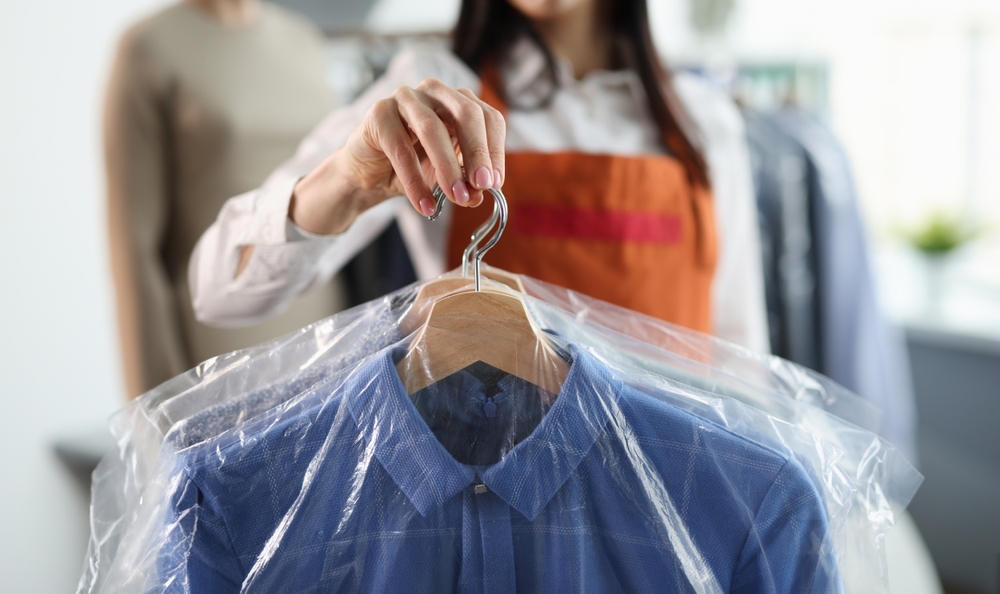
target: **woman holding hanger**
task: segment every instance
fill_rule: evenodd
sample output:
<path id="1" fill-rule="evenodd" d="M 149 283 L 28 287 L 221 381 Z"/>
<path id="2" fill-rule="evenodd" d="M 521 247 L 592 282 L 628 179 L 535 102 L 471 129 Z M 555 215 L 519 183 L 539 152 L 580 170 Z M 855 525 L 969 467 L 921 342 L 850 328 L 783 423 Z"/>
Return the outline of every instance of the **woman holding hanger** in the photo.
<path id="1" fill-rule="evenodd" d="M 295 296 L 321 285 L 394 218 L 398 221 L 419 278 L 428 279 L 457 266 L 472 230 L 488 217 L 488 209 L 476 209 L 488 187 L 502 187 L 510 205 L 510 222 L 501 242 L 489 253 L 489 264 L 545 280 L 761 351 L 768 351 L 759 243 L 748 159 L 739 114 L 725 97 L 689 76 L 672 76 L 658 59 L 650 34 L 645 0 L 463 0 L 451 48 L 434 45 L 411 46 L 396 56 L 386 73 L 353 104 L 329 115 L 301 145 L 296 156 L 273 173 L 262 188 L 230 199 L 194 250 L 189 272 L 195 311 L 201 321 L 217 325 L 244 325 L 282 312 Z M 452 203 L 434 223 L 424 218 L 433 211 L 433 185 L 438 183 Z"/>

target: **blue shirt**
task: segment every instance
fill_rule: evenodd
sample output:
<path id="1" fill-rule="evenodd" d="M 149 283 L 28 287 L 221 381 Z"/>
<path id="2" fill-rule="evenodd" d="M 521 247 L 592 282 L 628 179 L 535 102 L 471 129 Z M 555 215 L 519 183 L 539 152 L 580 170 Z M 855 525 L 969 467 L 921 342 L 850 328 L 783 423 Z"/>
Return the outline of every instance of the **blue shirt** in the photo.
<path id="1" fill-rule="evenodd" d="M 337 374 L 349 369 L 375 353 L 403 339 L 396 317 L 400 314 L 387 299 L 368 311 L 361 320 L 352 322 L 361 326 L 356 333 L 342 332 L 338 338 L 349 345 L 338 348 L 332 357 L 321 351 L 323 357 L 282 379 L 240 394 L 210 395 L 220 402 L 177 422 L 165 437 L 164 445 L 175 450 L 183 449 L 213 438 L 310 390 Z M 213 389 L 223 391 L 230 387 L 224 384 L 221 388 L 210 383 L 204 388 L 206 393 Z M 233 382 L 232 391 L 240 391 L 243 382 Z M 193 390 L 189 389 L 186 396 L 192 400 Z M 313 343 L 310 348 L 317 349 Z"/>
<path id="2" fill-rule="evenodd" d="M 516 380 L 489 387 L 463 376 L 409 397 L 396 374 L 392 349 L 386 349 L 338 387 L 274 416 L 261 417 L 240 431 L 184 452 L 167 520 L 167 537 L 159 552 L 159 590 L 175 592 L 335 592 L 803 592 L 838 592 L 835 563 L 820 551 L 829 538 L 822 502 L 800 465 L 793 460 L 627 386 L 594 358 L 574 347 L 572 367 L 558 398 Z M 479 449 L 441 441 L 451 426 L 485 446 Z M 490 428 L 490 422 L 522 427 L 541 419 L 531 432 Z M 442 409 L 458 404 L 460 411 L 442 427 L 438 422 Z M 540 404 L 515 413 L 535 398 Z"/>

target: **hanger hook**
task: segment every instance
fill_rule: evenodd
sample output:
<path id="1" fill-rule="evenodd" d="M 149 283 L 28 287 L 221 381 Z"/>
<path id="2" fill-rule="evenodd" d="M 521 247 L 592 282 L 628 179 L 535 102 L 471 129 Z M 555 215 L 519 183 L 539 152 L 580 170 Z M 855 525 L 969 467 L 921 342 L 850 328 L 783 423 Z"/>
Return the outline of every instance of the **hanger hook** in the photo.
<path id="1" fill-rule="evenodd" d="M 466 249 L 463 259 L 463 275 L 465 277 L 467 256 L 475 249 L 474 266 L 475 291 L 481 291 L 481 281 L 480 264 L 487 251 L 496 245 L 507 224 L 508 214 L 507 202 L 503 194 L 499 189 L 488 188 L 494 198 L 494 212 L 486 223 L 477 228 L 472 237 L 473 242 Z M 439 185 L 435 184 L 431 191 L 436 201 L 434 212 L 425 218 L 430 221 L 437 219 L 441 212 L 447 197 Z M 476 249 L 478 244 L 490 229 L 496 227 L 496 231 L 482 248 Z"/>
<path id="2" fill-rule="evenodd" d="M 480 267 L 482 259 L 489 250 L 497 244 L 506 226 L 508 218 L 508 209 L 505 197 L 499 189 L 493 188 L 489 189 L 494 198 L 496 207 L 499 212 L 498 220 L 493 234 L 483 247 L 477 250 L 475 254 L 474 267 L 475 291 L 481 291 L 481 278 Z"/>
<path id="3" fill-rule="evenodd" d="M 500 207 L 498 202 L 494 201 L 493 211 L 489 219 L 477 228 L 471 237 L 471 242 L 465 249 L 463 253 L 461 273 L 462 277 L 468 277 L 469 273 L 468 269 L 472 259 L 472 256 L 477 249 L 480 243 L 490 230 L 495 226 L 500 215 Z"/>
<path id="4" fill-rule="evenodd" d="M 432 189 L 432 194 L 435 200 L 435 208 L 432 214 L 425 217 L 429 221 L 433 221 L 437 219 L 442 211 L 443 205 L 447 198 L 447 197 L 442 188 L 436 182 Z"/>
<path id="5" fill-rule="evenodd" d="M 443 206 L 447 199 L 447 197 L 445 193 L 438 183 L 435 183 L 432 189 L 432 194 L 435 201 L 435 207 L 433 213 L 425 218 L 429 221 L 433 221 L 436 220 L 442 211 Z M 463 178 L 465 178 L 465 168 L 463 166 L 462 171 Z"/>

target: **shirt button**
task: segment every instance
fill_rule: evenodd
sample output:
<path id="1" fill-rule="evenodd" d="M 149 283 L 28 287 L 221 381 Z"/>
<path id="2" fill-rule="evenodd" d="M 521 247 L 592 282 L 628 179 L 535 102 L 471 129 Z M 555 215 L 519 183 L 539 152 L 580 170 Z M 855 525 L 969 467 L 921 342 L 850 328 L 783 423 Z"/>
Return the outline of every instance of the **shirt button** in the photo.
<path id="1" fill-rule="evenodd" d="M 482 494 L 487 493 L 488 489 L 485 484 L 482 483 L 478 483 L 474 485 L 474 492 L 477 494 Z"/>

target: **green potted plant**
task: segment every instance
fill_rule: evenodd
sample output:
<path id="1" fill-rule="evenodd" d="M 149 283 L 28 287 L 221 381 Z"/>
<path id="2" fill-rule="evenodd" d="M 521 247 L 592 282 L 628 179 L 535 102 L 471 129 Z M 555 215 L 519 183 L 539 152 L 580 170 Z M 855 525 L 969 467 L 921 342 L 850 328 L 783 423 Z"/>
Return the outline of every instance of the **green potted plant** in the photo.
<path id="1" fill-rule="evenodd" d="M 925 291 L 925 305 L 927 312 L 936 315 L 940 313 L 943 294 L 945 289 L 947 266 L 953 254 L 961 247 L 977 237 L 979 229 L 960 217 L 939 211 L 933 213 L 919 226 L 903 232 L 904 237 L 921 254 L 924 265 L 926 286 Z"/>
<path id="2" fill-rule="evenodd" d="M 936 212 L 927 218 L 924 224 L 906 233 L 907 238 L 914 247 L 927 257 L 939 257 L 947 255 L 977 236 L 977 230 L 971 225 L 964 222 L 959 218 L 942 212 Z"/>

